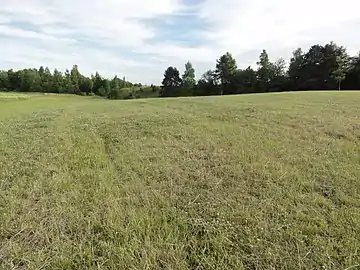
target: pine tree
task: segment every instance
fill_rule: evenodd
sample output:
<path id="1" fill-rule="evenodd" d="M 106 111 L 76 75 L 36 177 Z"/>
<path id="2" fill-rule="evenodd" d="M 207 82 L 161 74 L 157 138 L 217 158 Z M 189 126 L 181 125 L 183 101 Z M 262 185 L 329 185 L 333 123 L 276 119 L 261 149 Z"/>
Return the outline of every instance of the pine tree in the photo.
<path id="1" fill-rule="evenodd" d="M 229 91 L 231 86 L 231 82 L 237 70 L 237 66 L 236 61 L 233 57 L 228 51 L 227 53 L 222 56 L 217 60 L 215 73 L 218 80 L 220 80 L 221 85 L 221 89 L 220 94 L 222 95 L 228 91 Z"/>

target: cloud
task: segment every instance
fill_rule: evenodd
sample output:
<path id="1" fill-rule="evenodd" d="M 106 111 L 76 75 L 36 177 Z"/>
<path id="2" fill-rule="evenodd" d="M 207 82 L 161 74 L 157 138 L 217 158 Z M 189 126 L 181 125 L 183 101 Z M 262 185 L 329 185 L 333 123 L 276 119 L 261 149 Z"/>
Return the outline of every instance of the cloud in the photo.
<path id="1" fill-rule="evenodd" d="M 306 48 L 315 43 L 324 43 L 334 40 L 334 41 L 347 46 L 351 49 L 359 48 L 360 42 L 360 38 L 355 37 L 355 29 L 351 26 L 360 23 L 360 14 L 356 11 L 360 6 L 359 2 L 355 0 L 345 0 L 341 1 L 341 5 L 337 2 L 333 1 L 319 0 L 315 1 L 311 0 L 295 1 L 281 0 L 269 1 L 261 0 L 243 1 L 225 0 L 221 1 L 211 0 L 202 2 L 199 15 L 205 20 L 210 21 L 215 26 L 210 36 L 210 38 L 217 48 L 230 51 L 236 54 L 243 54 L 247 51 L 253 51 L 254 48 L 259 51 L 263 48 L 275 54 L 273 58 L 276 58 L 282 55 L 286 57 L 290 56 L 292 50 L 299 46 Z"/>
<path id="2" fill-rule="evenodd" d="M 3 36 L 10 37 L 26 39 L 46 40 L 51 41 L 70 43 L 76 42 L 76 40 L 74 39 L 64 37 L 62 38 L 58 38 L 48 34 L 39 32 L 26 30 L 15 27 L 13 27 L 6 25 L 0 25 L 0 32 Z"/>
<path id="3" fill-rule="evenodd" d="M 214 67 L 216 58 L 227 51 L 231 52 L 237 59 L 239 67 L 254 65 L 262 49 L 267 49 L 272 60 L 282 56 L 288 59 L 295 47 L 302 47 L 306 50 L 312 44 L 333 41 L 346 46 L 351 53 L 355 53 L 360 47 L 360 38 L 357 34 L 360 24 L 360 14 L 357 12 L 360 6 L 357 0 L 344 0 L 340 3 L 322 0 L 315 1 L 305 0 L 298 2 L 282 0 L 267 1 L 263 0 L 151 0 L 110 0 L 78 1 L 62 0 L 24 0 L 10 1 L 0 0 L 0 49 L 4 53 L 0 68 L 13 68 L 36 67 L 42 65 L 64 70 L 78 63 L 81 72 L 89 74 L 97 71 L 108 76 L 118 75 L 124 76 L 133 81 L 147 83 L 160 83 L 164 69 L 169 65 L 173 65 L 182 70 L 185 62 L 189 60 L 193 62 L 199 76 L 206 70 Z"/>

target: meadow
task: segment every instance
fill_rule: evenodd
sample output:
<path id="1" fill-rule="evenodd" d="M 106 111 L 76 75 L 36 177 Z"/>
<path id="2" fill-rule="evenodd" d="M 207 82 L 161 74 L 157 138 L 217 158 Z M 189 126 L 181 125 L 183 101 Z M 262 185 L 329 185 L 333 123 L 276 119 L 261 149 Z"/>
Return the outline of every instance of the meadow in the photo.
<path id="1" fill-rule="evenodd" d="M 25 98 L 8 98 L 8 93 L 0 95 L 0 269 L 360 269 L 360 92 L 336 92 L 306 92 L 207 97 L 126 100 L 122 101 L 65 95 L 30 95 Z"/>
<path id="2" fill-rule="evenodd" d="M 30 95 L 28 94 L 15 93 L 9 92 L 0 92 L 0 99 L 1 101 L 17 99 L 26 99 L 30 98 Z"/>

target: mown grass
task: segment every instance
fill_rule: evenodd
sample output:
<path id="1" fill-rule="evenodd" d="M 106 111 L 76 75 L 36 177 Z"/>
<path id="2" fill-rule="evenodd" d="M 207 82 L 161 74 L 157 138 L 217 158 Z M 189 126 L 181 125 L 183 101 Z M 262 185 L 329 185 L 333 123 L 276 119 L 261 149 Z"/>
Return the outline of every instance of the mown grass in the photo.
<path id="1" fill-rule="evenodd" d="M 81 97 L 41 96 L 29 99 L 0 103 L 0 268 L 5 269 L 358 269 L 360 262 L 360 92 L 309 92 L 216 97 L 114 101 Z"/>
<path id="2" fill-rule="evenodd" d="M 14 93 L 4 92 L 0 92 L 0 102 L 3 101 L 17 99 L 28 99 L 32 96 L 26 94 Z"/>

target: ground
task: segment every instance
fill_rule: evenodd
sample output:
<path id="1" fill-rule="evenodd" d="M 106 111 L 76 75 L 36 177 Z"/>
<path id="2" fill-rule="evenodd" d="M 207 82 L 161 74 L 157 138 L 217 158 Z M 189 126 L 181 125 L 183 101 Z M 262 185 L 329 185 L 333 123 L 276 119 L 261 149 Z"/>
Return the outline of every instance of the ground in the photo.
<path id="1" fill-rule="evenodd" d="M 44 95 L 33 95 L 20 98 L 0 98 L 0 269 L 359 269 L 360 258 L 360 92 L 303 92 L 211 97 L 114 101 L 91 97 Z"/>

